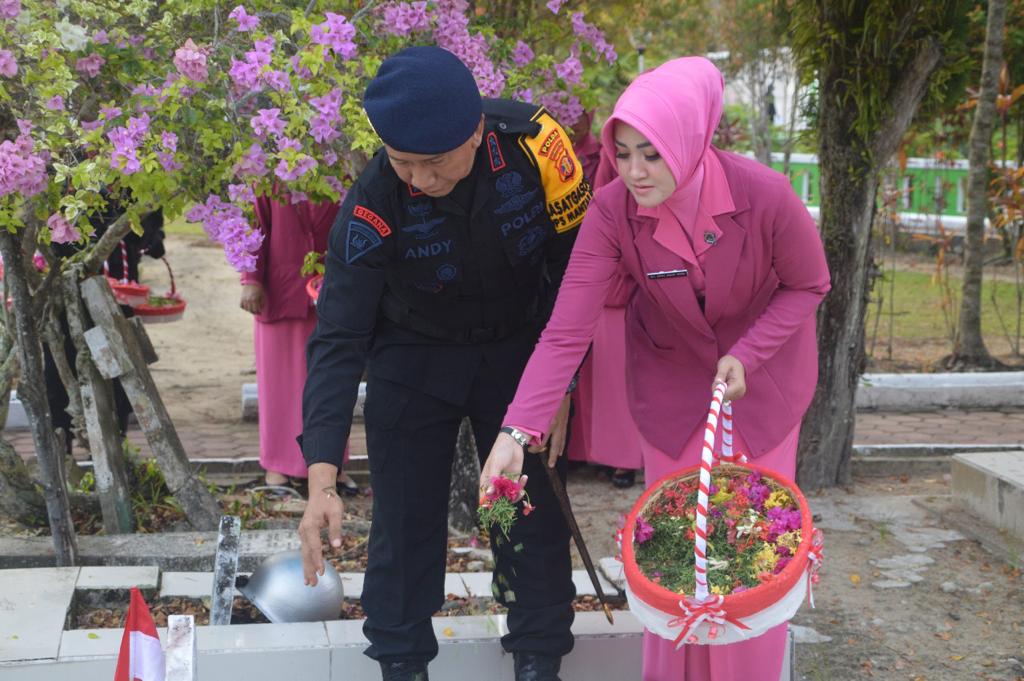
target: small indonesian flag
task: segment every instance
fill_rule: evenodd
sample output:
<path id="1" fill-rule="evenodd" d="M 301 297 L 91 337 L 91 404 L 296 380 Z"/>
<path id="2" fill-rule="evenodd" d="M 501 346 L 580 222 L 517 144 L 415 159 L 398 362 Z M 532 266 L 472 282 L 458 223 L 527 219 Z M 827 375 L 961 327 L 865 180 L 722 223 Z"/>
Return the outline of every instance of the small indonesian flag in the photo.
<path id="1" fill-rule="evenodd" d="M 165 681 L 165 660 L 155 625 L 148 607 L 139 590 L 135 586 L 131 590 L 130 602 L 115 673 L 114 681 Z"/>

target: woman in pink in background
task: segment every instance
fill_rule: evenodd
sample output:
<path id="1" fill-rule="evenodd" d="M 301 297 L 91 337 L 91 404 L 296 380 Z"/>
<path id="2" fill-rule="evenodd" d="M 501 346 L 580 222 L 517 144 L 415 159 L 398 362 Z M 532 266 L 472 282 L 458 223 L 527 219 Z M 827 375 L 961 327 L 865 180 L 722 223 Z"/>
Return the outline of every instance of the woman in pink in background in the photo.
<path id="1" fill-rule="evenodd" d="M 625 305 L 634 287 L 628 278 L 621 277 L 609 296 L 596 327 L 590 351 L 579 369 L 577 385 L 572 397 L 573 409 L 567 453 L 569 460 L 607 466 L 612 470 L 611 480 L 616 487 L 629 488 L 635 483 L 635 470 L 642 466 L 639 437 L 628 406 L 625 378 Z M 585 177 L 595 189 L 614 179 L 616 175 L 598 171 L 602 147 L 592 132 L 593 112 L 586 112 L 573 128 L 573 146 L 582 165 Z"/>
<path id="2" fill-rule="evenodd" d="M 616 165 L 620 177 L 598 191 L 584 221 L 551 318 L 526 369 L 504 424 L 542 438 L 570 377 L 586 351 L 610 288 L 621 266 L 636 288 L 626 307 L 626 370 L 630 407 L 640 434 L 646 480 L 652 482 L 675 470 L 698 464 L 712 384 L 723 380 L 727 385 L 726 399 L 734 400 L 735 445 L 758 463 L 793 477 L 800 421 L 814 393 L 818 369 L 814 311 L 829 289 L 829 275 L 817 228 L 785 177 L 751 160 L 710 146 L 721 114 L 723 79 L 707 59 L 691 57 L 673 60 L 637 78 L 622 95 L 602 132 L 602 157 Z M 787 637 L 785 624 L 749 641 L 725 646 L 684 646 L 677 652 L 671 642 L 645 632 L 643 681 L 778 681 Z M 501 433 L 480 476 L 482 483 L 503 472 L 519 474 L 523 451 L 509 434 Z"/>
<path id="3" fill-rule="evenodd" d="M 259 197 L 255 204 L 258 228 L 264 233 L 264 240 L 257 254 L 256 270 L 242 275 L 242 292 L 240 306 L 255 316 L 254 335 L 259 413 L 260 462 L 266 473 L 265 480 L 268 485 L 286 485 L 290 479 L 305 480 L 307 468 L 296 439 L 302 428 L 301 398 L 307 372 L 305 354 L 306 341 L 316 325 L 315 307 L 306 290 L 307 279 L 301 273 L 305 255 L 311 251 L 325 252 L 329 232 L 339 209 L 338 204 L 327 202 L 315 204 L 305 201 L 285 205 L 267 197 Z M 338 480 L 341 490 L 353 495 L 358 488 L 350 477 L 341 472 Z"/>

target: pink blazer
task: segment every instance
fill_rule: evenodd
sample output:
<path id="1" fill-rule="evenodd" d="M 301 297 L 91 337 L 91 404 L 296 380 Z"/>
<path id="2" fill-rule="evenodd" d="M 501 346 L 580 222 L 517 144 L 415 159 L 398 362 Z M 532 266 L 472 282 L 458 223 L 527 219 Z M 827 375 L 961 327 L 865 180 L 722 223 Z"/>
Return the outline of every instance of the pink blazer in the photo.
<path id="1" fill-rule="evenodd" d="M 260 322 L 268 323 L 284 319 L 304 319 L 309 315 L 312 303 L 305 289 L 308 278 L 300 275 L 305 255 L 311 251 L 325 252 L 329 233 L 339 208 L 338 204 L 329 202 L 313 203 L 305 201 L 294 204 L 279 203 L 268 197 L 262 196 L 257 198 L 255 205 L 257 221 L 256 226 L 264 233 L 264 239 L 258 252 L 255 272 L 242 274 L 242 283 L 260 283 L 264 286 L 265 300 L 263 309 L 256 317 Z"/>
<path id="2" fill-rule="evenodd" d="M 777 445 L 802 417 L 814 393 L 818 369 L 814 311 L 830 287 L 827 264 L 817 227 L 786 177 L 747 158 L 714 149 L 723 165 L 736 210 L 713 218 L 723 233 L 705 259 L 706 299 L 703 311 L 687 277 L 651 279 L 646 274 L 694 266 L 653 240 L 654 219 L 638 216 L 636 203 L 618 178 L 598 191 L 586 215 L 551 318 L 522 377 L 504 422 L 544 434 L 572 375 L 584 356 L 610 288 L 614 285 L 620 266 L 634 286 L 626 311 L 627 390 L 632 414 L 642 435 L 657 448 L 678 459 L 685 443 L 706 418 L 717 362 L 725 353 L 735 355 L 746 367 L 747 395 L 734 404 L 735 426 L 757 457 Z"/>

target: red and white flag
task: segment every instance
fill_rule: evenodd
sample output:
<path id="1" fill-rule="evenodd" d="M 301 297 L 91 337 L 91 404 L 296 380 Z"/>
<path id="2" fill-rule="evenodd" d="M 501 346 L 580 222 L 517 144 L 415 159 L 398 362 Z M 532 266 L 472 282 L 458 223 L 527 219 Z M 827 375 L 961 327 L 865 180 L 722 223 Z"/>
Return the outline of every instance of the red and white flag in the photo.
<path id="1" fill-rule="evenodd" d="M 165 681 L 165 661 L 161 645 L 152 616 L 146 603 L 138 589 L 134 587 L 131 590 L 130 602 L 115 673 L 114 681 Z"/>

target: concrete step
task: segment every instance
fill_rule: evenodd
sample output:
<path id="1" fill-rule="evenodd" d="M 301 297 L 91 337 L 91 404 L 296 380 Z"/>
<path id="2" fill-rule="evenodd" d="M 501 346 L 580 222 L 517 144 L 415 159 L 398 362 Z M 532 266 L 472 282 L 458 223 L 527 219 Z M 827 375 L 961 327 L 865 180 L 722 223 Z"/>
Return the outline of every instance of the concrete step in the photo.
<path id="1" fill-rule="evenodd" d="M 997 528 L 1007 532 L 1019 540 L 1024 538 L 1024 450 L 1003 452 L 982 452 L 955 454 L 952 459 L 952 492 L 954 497 L 960 501 L 972 512 Z"/>

